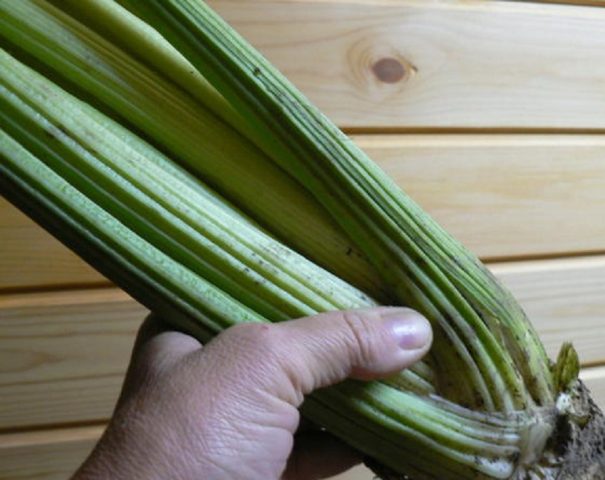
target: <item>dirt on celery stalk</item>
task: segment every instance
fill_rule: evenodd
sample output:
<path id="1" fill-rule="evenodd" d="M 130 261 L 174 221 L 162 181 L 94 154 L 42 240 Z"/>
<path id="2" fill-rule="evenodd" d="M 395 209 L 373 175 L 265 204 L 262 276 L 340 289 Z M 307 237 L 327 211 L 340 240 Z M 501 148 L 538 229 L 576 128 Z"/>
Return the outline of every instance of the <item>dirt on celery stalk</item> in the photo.
<path id="1" fill-rule="evenodd" d="M 589 391 L 581 380 L 576 380 L 569 390 L 560 394 L 558 405 L 559 410 L 556 419 L 556 425 L 540 460 L 527 469 L 520 466 L 510 478 L 512 480 L 605 480 L 605 416 L 592 399 Z M 382 480 L 424 480 L 426 479 L 395 473 L 372 459 L 367 458 L 364 463 Z M 479 473 L 477 479 L 483 478 Z"/>

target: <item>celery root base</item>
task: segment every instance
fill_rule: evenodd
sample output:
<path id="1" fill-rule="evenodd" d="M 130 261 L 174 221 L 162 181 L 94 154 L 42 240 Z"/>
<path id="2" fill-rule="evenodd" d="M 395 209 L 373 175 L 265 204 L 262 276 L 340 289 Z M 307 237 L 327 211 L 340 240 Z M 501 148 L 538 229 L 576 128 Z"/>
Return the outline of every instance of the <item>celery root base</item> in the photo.
<path id="1" fill-rule="evenodd" d="M 572 388 L 566 394 L 570 399 L 567 408 L 559 413 L 554 431 L 539 462 L 518 468 L 510 480 L 605 480 L 605 416 L 592 399 L 589 391 L 581 381 L 577 380 Z M 368 457 L 364 463 L 382 480 L 429 480 L 431 476 L 422 478 L 396 473 Z M 475 479 L 488 478 L 478 474 Z"/>

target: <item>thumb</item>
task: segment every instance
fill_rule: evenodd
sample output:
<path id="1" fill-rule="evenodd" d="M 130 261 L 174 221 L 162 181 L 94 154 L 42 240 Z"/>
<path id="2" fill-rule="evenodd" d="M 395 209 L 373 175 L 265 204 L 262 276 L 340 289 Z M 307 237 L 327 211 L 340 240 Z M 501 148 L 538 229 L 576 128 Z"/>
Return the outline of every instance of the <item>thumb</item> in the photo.
<path id="1" fill-rule="evenodd" d="M 283 375 L 271 375 L 274 379 L 287 377 L 293 389 L 292 403 L 299 404 L 302 400 L 302 396 L 312 391 L 341 381 L 349 377 L 366 380 L 387 376 L 410 366 L 427 353 L 433 338 L 429 322 L 418 313 L 408 308 L 380 307 L 376 308 L 329 312 L 305 318 L 274 324 L 245 324 L 229 329 L 216 339 L 223 348 L 233 351 L 234 346 L 247 359 L 248 367 L 262 363 L 267 370 L 267 361 L 271 363 L 271 372 Z M 284 383 L 276 387 L 283 393 Z"/>

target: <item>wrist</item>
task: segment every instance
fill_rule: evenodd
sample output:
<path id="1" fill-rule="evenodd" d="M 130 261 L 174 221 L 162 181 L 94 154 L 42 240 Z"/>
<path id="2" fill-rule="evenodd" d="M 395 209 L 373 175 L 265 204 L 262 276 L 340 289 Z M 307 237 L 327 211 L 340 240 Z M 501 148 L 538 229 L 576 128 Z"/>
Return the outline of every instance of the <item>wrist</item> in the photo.
<path id="1" fill-rule="evenodd" d="M 132 468 L 127 464 L 132 460 L 127 455 L 119 454 L 120 451 L 124 452 L 129 450 L 119 447 L 111 438 L 111 434 L 106 431 L 91 452 L 85 461 L 73 476 L 71 480 L 113 480 L 125 478 L 136 478 L 132 476 Z"/>
<path id="2" fill-rule="evenodd" d="M 144 443 L 145 433 L 135 431 L 131 421 L 120 422 L 122 416 L 118 414 L 114 417 L 86 460 L 74 475 L 71 480 L 115 480 L 122 479 L 135 480 L 139 479 L 152 480 L 159 479 L 157 466 L 158 458 L 144 452 Z"/>

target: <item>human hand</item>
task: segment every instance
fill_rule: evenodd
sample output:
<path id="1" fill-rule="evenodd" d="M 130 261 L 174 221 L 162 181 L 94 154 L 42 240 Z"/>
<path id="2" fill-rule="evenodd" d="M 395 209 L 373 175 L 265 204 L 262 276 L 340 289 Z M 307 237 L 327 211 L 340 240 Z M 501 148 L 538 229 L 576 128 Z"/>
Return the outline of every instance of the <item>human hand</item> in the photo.
<path id="1" fill-rule="evenodd" d="M 304 480 L 330 477 L 345 470 L 361 461 L 357 453 L 322 431 L 298 431 L 300 417 L 298 410 L 306 394 L 350 377 L 365 380 L 388 376 L 416 362 L 428 351 L 432 338 L 430 326 L 420 314 L 405 308 L 379 307 L 379 308 L 325 313 L 311 317 L 274 324 L 244 324 L 227 329 L 204 347 L 193 337 L 167 329 L 157 317 L 149 317 L 140 330 L 122 392 L 113 416 L 105 433 L 89 457 L 75 475 L 73 480 L 94 479 L 251 479 L 273 479 Z"/>

